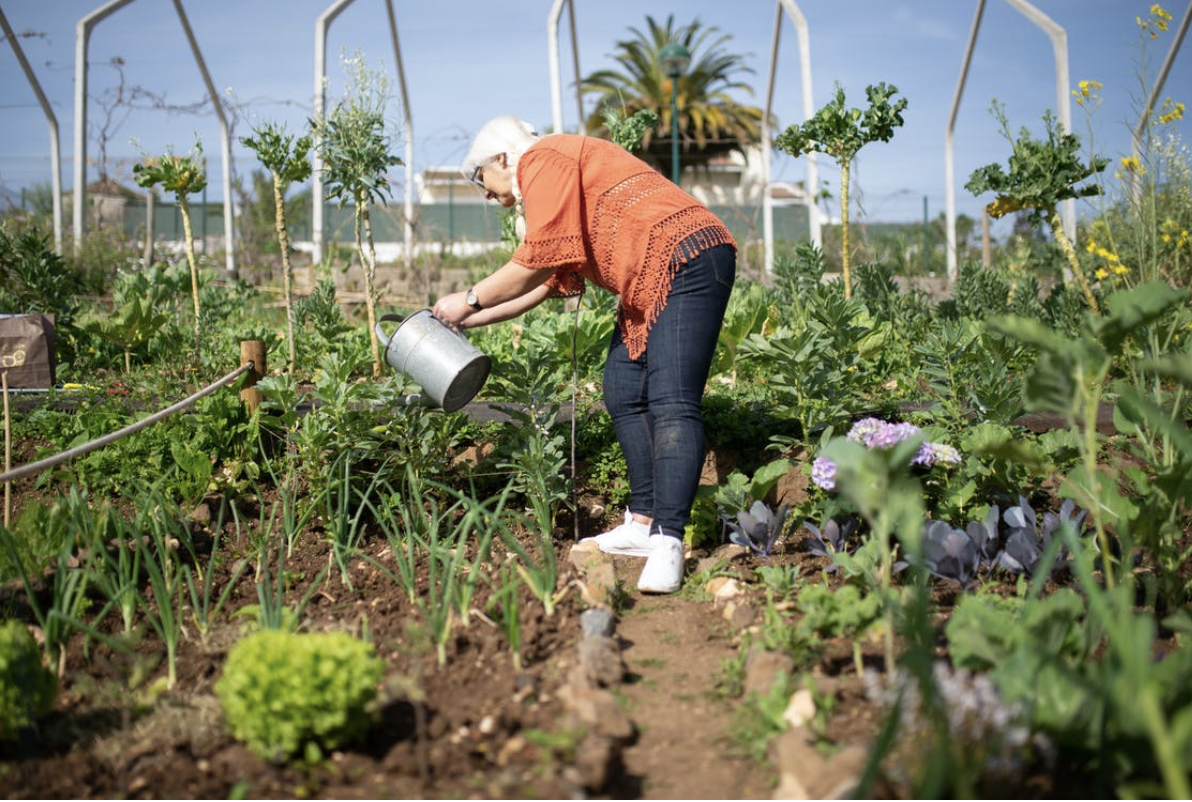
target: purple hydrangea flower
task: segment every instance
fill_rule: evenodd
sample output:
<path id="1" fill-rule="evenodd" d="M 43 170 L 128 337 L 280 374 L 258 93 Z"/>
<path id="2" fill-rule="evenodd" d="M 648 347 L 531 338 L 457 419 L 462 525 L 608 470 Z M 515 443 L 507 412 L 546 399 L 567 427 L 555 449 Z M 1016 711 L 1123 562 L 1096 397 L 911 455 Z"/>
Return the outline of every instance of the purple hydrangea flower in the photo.
<path id="1" fill-rule="evenodd" d="M 916 456 L 911 463 L 929 467 L 937 463 L 959 464 L 962 460 L 960 453 L 956 448 L 946 444 L 923 442 Z"/>
<path id="2" fill-rule="evenodd" d="M 866 445 L 870 448 L 889 448 L 902 441 L 919 434 L 921 430 L 915 425 L 908 423 L 899 423 L 897 424 L 888 424 L 882 429 L 875 433 L 871 439 Z"/>
<path id="3" fill-rule="evenodd" d="M 818 457 L 813 461 L 812 472 L 812 481 L 819 487 L 825 490 L 834 490 L 836 486 L 836 482 L 837 466 L 833 461 L 824 457 Z"/>
<path id="4" fill-rule="evenodd" d="M 858 421 L 853 425 L 847 435 L 847 439 L 854 442 L 858 442 L 869 447 L 871 438 L 878 432 L 890 425 L 887 422 L 873 417 L 869 417 Z"/>
<path id="5" fill-rule="evenodd" d="M 915 425 L 908 423 L 892 423 L 871 417 L 858 421 L 850 430 L 847 436 L 849 440 L 863 444 L 868 448 L 888 448 L 897 443 L 919 434 L 921 430 Z"/>

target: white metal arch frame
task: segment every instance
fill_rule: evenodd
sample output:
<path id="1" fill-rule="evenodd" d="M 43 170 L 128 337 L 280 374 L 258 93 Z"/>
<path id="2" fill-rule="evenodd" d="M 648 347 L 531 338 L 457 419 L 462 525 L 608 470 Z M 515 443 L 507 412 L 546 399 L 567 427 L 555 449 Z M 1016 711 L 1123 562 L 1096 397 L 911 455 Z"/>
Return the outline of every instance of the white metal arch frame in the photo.
<path id="1" fill-rule="evenodd" d="M 547 27 L 552 109 L 552 122 L 555 133 L 564 131 L 562 114 L 563 96 L 562 90 L 559 45 L 559 32 L 562 9 L 565 4 L 568 8 L 578 117 L 577 130 L 580 134 L 586 131 L 580 84 L 580 73 L 574 0 L 553 0 L 548 17 Z"/>
<path id="2" fill-rule="evenodd" d="M 405 130 L 405 156 L 404 160 L 406 185 L 404 209 L 404 233 L 403 252 L 405 268 L 412 267 L 414 242 L 413 227 L 414 160 L 412 113 L 401 54 L 392 0 L 385 0 L 401 95 Z M 314 59 L 315 64 L 314 111 L 316 118 L 322 118 L 326 111 L 326 39 L 330 25 L 353 0 L 336 0 L 316 19 Z M 316 265 L 322 262 L 324 248 L 324 182 L 322 176 L 323 163 L 319 155 L 319 142 L 316 135 L 313 157 L 312 192 L 312 233 L 313 259 Z"/>
<path id="3" fill-rule="evenodd" d="M 46 117 L 49 129 L 51 150 L 53 221 L 55 252 L 61 256 L 63 227 L 62 212 L 62 195 L 60 141 L 57 118 L 6 17 L 0 8 L 0 28 L 10 43 L 31 87 L 35 93 Z"/>
<path id="4" fill-rule="evenodd" d="M 776 76 L 776 69 L 782 20 L 784 11 L 794 24 L 798 41 L 803 113 L 804 122 L 814 116 L 808 23 L 794 0 L 778 0 L 777 4 L 766 103 L 761 125 L 763 188 L 763 208 L 764 270 L 768 274 L 772 271 L 774 255 L 773 232 L 773 208 L 771 192 L 771 143 L 770 120 Z M 822 229 L 815 198 L 818 192 L 818 174 L 816 153 L 806 153 L 807 164 L 805 181 L 808 197 L 809 232 L 812 242 L 818 246 L 822 246 Z"/>
<path id="5" fill-rule="evenodd" d="M 85 217 L 87 145 L 86 141 L 88 68 L 87 58 L 90 35 L 98 23 L 134 0 L 113 0 L 78 20 L 76 27 L 74 129 L 74 148 L 73 227 L 76 252 L 81 248 Z M 233 241 L 234 233 L 231 193 L 231 151 L 230 134 L 220 97 L 216 91 L 180 0 L 172 0 L 213 105 L 221 129 L 221 152 L 223 163 L 222 184 L 224 196 L 225 255 L 227 271 L 230 277 L 236 278 Z"/>
<path id="6" fill-rule="evenodd" d="M 956 211 L 954 165 L 954 144 L 953 137 L 957 113 L 963 93 L 972 56 L 987 0 L 978 0 L 973 22 L 945 132 L 946 229 L 947 245 L 947 278 L 950 285 L 957 280 L 958 264 L 956 233 Z M 1071 132 L 1071 113 L 1067 39 L 1065 29 L 1025 0 L 1005 0 L 1013 7 L 1046 33 L 1051 39 L 1056 68 L 1056 93 L 1057 115 L 1063 133 Z M 1075 244 L 1075 200 L 1069 199 L 1061 203 L 1060 213 L 1065 234 Z"/>
<path id="7" fill-rule="evenodd" d="M 1154 109 L 1159 94 L 1162 90 L 1171 67 L 1180 49 L 1192 18 L 1192 2 L 1190 2 L 1183 16 L 1164 61 L 1148 96 L 1145 105 L 1133 130 L 1131 142 L 1132 154 L 1135 159 L 1139 158 L 1143 133 Z M 1129 186 L 1131 198 L 1137 202 L 1141 186 L 1137 175 L 1131 170 L 1129 177 Z"/>

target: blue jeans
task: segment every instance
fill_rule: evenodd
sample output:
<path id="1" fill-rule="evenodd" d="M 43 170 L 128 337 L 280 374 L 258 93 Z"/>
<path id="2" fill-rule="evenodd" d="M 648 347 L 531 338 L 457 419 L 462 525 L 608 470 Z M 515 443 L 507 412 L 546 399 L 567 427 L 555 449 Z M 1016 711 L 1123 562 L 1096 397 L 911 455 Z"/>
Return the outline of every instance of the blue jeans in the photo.
<path id="1" fill-rule="evenodd" d="M 677 269 L 664 309 L 649 331 L 645 353 L 638 360 L 631 360 L 618 327 L 614 330 L 604 371 L 604 399 L 627 463 L 631 493 L 630 511 L 655 519 L 650 530 L 681 538 L 690 516 L 705 457 L 705 439 L 702 412 L 702 398 L 730 293 L 735 279 L 736 251 L 731 245 L 720 245 L 704 251 Z"/>

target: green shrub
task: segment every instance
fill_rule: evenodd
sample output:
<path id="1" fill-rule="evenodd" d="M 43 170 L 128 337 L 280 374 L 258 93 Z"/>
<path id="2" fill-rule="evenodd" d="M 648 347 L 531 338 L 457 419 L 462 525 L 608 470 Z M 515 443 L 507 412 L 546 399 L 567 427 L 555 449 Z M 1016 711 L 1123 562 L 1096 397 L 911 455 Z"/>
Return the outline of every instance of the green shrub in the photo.
<path id="1" fill-rule="evenodd" d="M 373 646 L 343 633 L 292 633 L 265 629 L 241 639 L 230 651 L 221 679 L 215 685 L 231 733 L 265 760 L 283 760 L 300 753 L 308 762 L 317 762 L 326 751 L 345 745 L 366 732 L 371 724 L 369 710 L 384 672 L 384 661 L 374 655 Z"/>
<path id="2" fill-rule="evenodd" d="M 22 728 L 31 724 L 51 710 L 57 691 L 57 680 L 54 674 L 42 664 L 40 651 L 34 639 L 25 626 L 18 621 L 9 621 L 0 626 L 0 740 L 13 740 Z"/>

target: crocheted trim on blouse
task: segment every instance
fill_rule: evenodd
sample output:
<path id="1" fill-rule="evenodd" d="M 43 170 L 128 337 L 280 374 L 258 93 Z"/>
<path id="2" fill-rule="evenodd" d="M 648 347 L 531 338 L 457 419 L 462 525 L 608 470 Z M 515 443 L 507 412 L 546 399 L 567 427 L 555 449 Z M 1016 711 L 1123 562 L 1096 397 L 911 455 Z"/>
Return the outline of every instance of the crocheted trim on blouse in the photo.
<path id="1" fill-rule="evenodd" d="M 665 307 L 674 277 L 681 267 L 706 250 L 721 245 L 736 245 L 730 233 L 705 207 L 690 207 L 679 212 L 656 226 L 648 246 L 645 265 L 634 288 L 632 303 L 621 306 L 619 317 L 623 337 L 631 359 L 637 359 L 645 352 L 650 329 Z"/>

